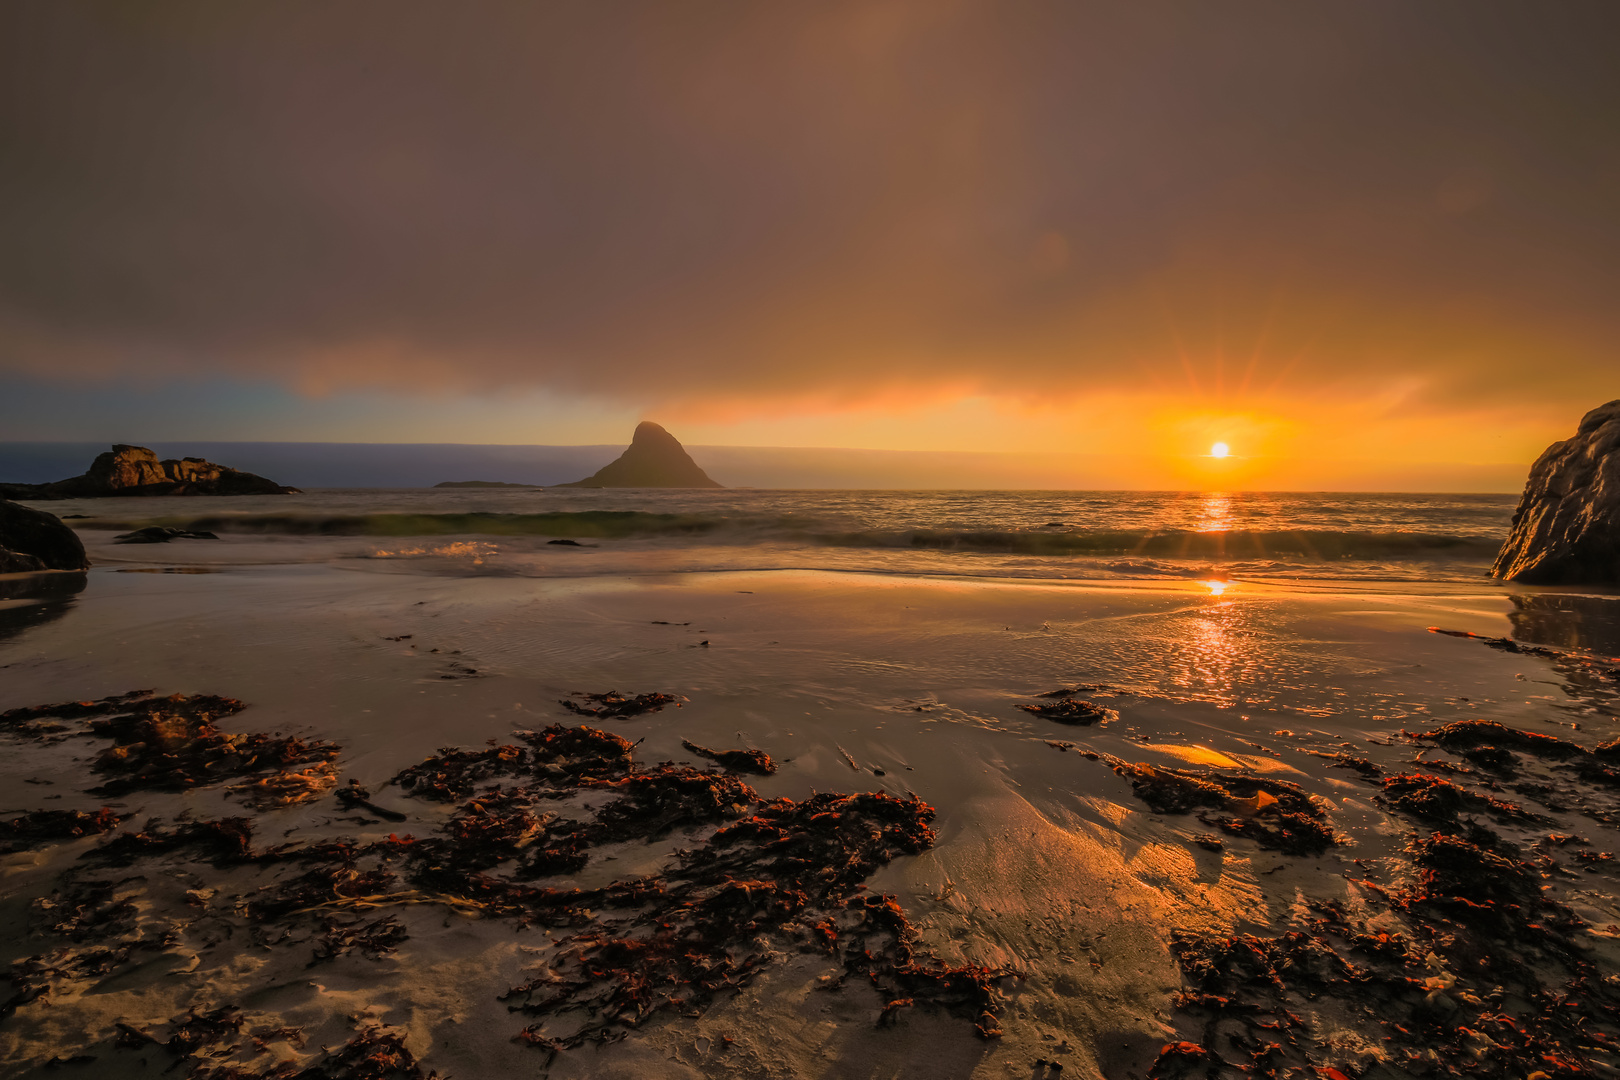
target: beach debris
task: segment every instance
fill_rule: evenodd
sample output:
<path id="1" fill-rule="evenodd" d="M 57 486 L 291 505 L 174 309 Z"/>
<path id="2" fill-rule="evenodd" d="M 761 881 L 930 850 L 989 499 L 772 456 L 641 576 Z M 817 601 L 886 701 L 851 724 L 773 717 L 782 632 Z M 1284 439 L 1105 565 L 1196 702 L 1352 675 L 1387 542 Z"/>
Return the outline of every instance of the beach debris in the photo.
<path id="1" fill-rule="evenodd" d="M 185 850 L 196 850 L 202 858 L 220 867 L 273 859 L 282 849 L 254 850 L 252 845 L 253 825 L 248 818 L 234 817 L 210 820 L 182 822 L 172 829 L 165 829 L 157 819 L 150 820 L 139 830 L 121 832 L 84 854 L 83 859 L 104 865 L 130 866 L 138 859 Z"/>
<path id="2" fill-rule="evenodd" d="M 138 690 L 101 699 L 56 703 L 10 709 L 0 713 L 0 729 L 24 736 L 38 737 L 51 735 L 67 729 L 58 721 L 84 719 L 123 710 L 152 697 L 156 690 Z"/>
<path id="3" fill-rule="evenodd" d="M 1201 809 L 1227 812 L 1222 814 L 1199 813 L 1200 820 L 1227 833 L 1252 839 L 1262 846 L 1296 855 L 1319 855 L 1339 843 L 1320 805 L 1296 784 L 1273 779 L 1208 770 L 1181 770 L 1141 763 L 1133 764 L 1107 753 L 1095 756 L 1131 783 L 1133 792 L 1159 814 L 1185 814 Z"/>
<path id="4" fill-rule="evenodd" d="M 1332 761 L 1330 767 L 1352 770 L 1367 778 L 1379 777 L 1384 771 L 1383 767 L 1364 756 L 1360 756 L 1342 751 L 1330 752 L 1306 748 L 1305 753 Z M 1286 734 L 1292 736 L 1291 732 Z"/>
<path id="5" fill-rule="evenodd" d="M 336 789 L 335 796 L 345 807 L 363 809 L 385 820 L 400 822 L 407 820 L 407 814 L 379 806 L 370 800 L 371 792 L 357 780 L 351 778 L 346 786 Z"/>
<path id="6" fill-rule="evenodd" d="M 92 768 L 110 778 L 91 793 L 116 796 L 145 788 L 180 790 L 271 770 L 285 773 L 290 767 L 328 762 L 340 753 L 336 743 L 260 733 L 241 734 L 221 732 L 212 721 L 238 712 L 245 706 L 238 700 L 205 695 L 174 697 L 141 702 L 135 710 L 90 721 L 92 735 L 111 739 L 114 745 L 97 756 Z"/>
<path id="7" fill-rule="evenodd" d="M 1426 628 L 1429 632 L 1453 637 L 1476 640 L 1487 647 L 1502 652 L 1552 660 L 1556 669 L 1569 674 L 1588 677 L 1599 682 L 1620 682 L 1620 658 L 1599 657 L 1581 652 L 1528 643 L 1508 637 L 1494 637 L 1466 631 L 1452 630 L 1433 626 Z"/>
<path id="8" fill-rule="evenodd" d="M 1099 722 L 1105 723 L 1118 720 L 1118 712 L 1083 699 L 1064 697 L 1053 701 L 1036 704 L 1020 704 L 1015 707 L 1027 712 L 1064 724 L 1087 726 Z"/>
<path id="9" fill-rule="evenodd" d="M 547 545 L 558 546 L 584 547 L 578 541 L 564 538 L 547 540 Z"/>
<path id="10" fill-rule="evenodd" d="M 334 788 L 338 781 L 338 770 L 329 762 L 324 761 L 300 770 L 287 769 L 227 787 L 228 791 L 242 794 L 255 809 L 262 810 L 276 809 L 316 799 Z"/>
<path id="11" fill-rule="evenodd" d="M 481 751 L 444 747 L 438 754 L 400 772 L 389 781 L 414 796 L 448 802 L 465 799 L 480 785 L 498 777 L 536 775 L 552 778 L 591 775 L 620 776 L 630 768 L 632 744 L 616 734 L 592 728 L 552 725 L 541 731 L 518 731 L 513 734 L 528 747 L 511 744 L 498 744 Z"/>
<path id="12" fill-rule="evenodd" d="M 1487 794 L 1475 792 L 1442 778 L 1420 774 L 1407 773 L 1383 777 L 1381 799 L 1387 806 L 1404 814 L 1430 822 L 1457 823 L 1459 813 L 1487 814 L 1498 819 L 1528 821 L 1535 817 L 1516 804 L 1495 798 Z"/>
<path id="13" fill-rule="evenodd" d="M 1534 645 L 1525 644 L 1508 637 L 1494 637 L 1467 631 L 1451 630 L 1433 626 L 1426 628 L 1429 632 L 1447 636 L 1477 640 L 1488 647 L 1507 652 L 1547 657 L 1557 657 L 1564 654 L 1560 651 Z"/>
<path id="14" fill-rule="evenodd" d="M 360 917 L 347 921 L 334 917 L 325 919 L 325 934 L 316 945 L 310 967 L 356 951 L 372 959 L 380 959 L 394 952 L 398 946 L 409 938 L 409 933 L 396 915 L 390 914 L 369 922 Z"/>
<path id="15" fill-rule="evenodd" d="M 800 802 L 784 798 L 755 805 L 754 813 L 719 829 L 701 847 L 680 853 L 654 909 L 570 936 L 565 952 L 551 959 L 537 978 L 512 988 L 505 997 L 519 1010 L 559 1018 L 584 1008 L 591 1015 L 579 1025 L 531 1024 L 517 1038 L 553 1052 L 590 1042 L 604 1042 L 666 1009 L 702 1009 L 718 992 L 742 986 L 771 960 L 763 935 L 798 943 L 800 948 L 843 955 L 845 974 L 880 989 L 879 1021 L 903 999 L 946 1007 L 973 1017 L 980 1034 L 994 1035 L 999 996 L 995 984 L 1006 972 L 970 966 L 949 966 L 920 954 L 916 932 L 893 897 L 860 895 L 863 879 L 898 855 L 920 852 L 933 842 L 931 806 L 879 793 L 848 795 L 822 793 Z"/>
<path id="16" fill-rule="evenodd" d="M 115 536 L 115 542 L 122 544 L 136 544 L 167 543 L 176 539 L 219 540 L 218 536 L 212 532 L 191 530 L 160 526 L 151 526 Z"/>
<path id="17" fill-rule="evenodd" d="M 8 727 L 31 720 L 48 717 L 63 719 L 81 719 L 120 711 L 152 697 L 157 691 L 151 689 L 142 689 L 93 700 L 83 700 L 14 708 L 0 713 L 0 725 Z"/>
<path id="18" fill-rule="evenodd" d="M 797 949 L 828 956 L 843 972 L 837 980 L 874 988 L 873 1021 L 888 1023 L 901 1008 L 943 1008 L 966 1017 L 983 1038 L 998 1036 L 1003 969 L 944 962 L 927 951 L 896 898 L 867 893 L 866 880 L 895 858 L 923 851 L 934 842 L 932 806 L 878 792 L 764 800 L 735 774 L 666 762 L 642 766 L 631 742 L 609 731 L 556 724 L 479 749 L 448 747 L 390 780 L 412 797 L 455 804 L 431 835 L 257 845 L 249 818 L 161 821 L 117 829 L 127 816 L 87 817 L 108 835 L 35 904 L 35 930 L 67 944 L 12 964 L 2 1014 L 26 1007 L 65 983 L 103 977 L 131 963 L 135 950 L 188 951 L 196 961 L 231 926 L 264 949 L 305 942 L 315 966 L 386 957 L 409 938 L 400 910 L 421 903 L 547 929 L 552 937 L 539 973 L 503 997 L 530 1021 L 517 1038 L 554 1052 L 619 1037 L 657 1015 L 691 1014 Z M 279 806 L 334 791 L 345 805 L 377 811 L 364 784 L 338 788 L 331 744 L 219 732 L 214 721 L 243 708 L 234 698 L 142 697 L 76 704 L 90 733 L 113 741 L 92 766 L 112 783 L 179 788 L 225 779 L 256 808 Z M 370 1028 L 316 1062 L 283 1061 L 267 1070 L 244 1058 L 265 1046 L 236 1007 L 200 1004 L 166 1026 L 129 1016 L 117 1039 L 123 1047 L 168 1052 L 207 1080 L 421 1076 L 398 1035 Z M 661 869 L 584 889 L 568 881 L 605 845 L 654 844 L 674 834 Z M 761 751 L 697 749 L 725 766 L 763 768 L 775 764 Z M 609 707 L 638 700 L 603 694 L 594 703 Z M 11 823 L 19 836 L 48 819 Z M 199 873 L 209 865 L 231 870 L 231 877 Z"/>
<path id="19" fill-rule="evenodd" d="M 477 785 L 498 776 L 512 775 L 526 770 L 526 750 L 515 745 L 503 744 L 483 750 L 466 750 L 450 747 L 441 748 L 438 754 L 398 773 L 389 782 L 400 786 L 410 795 L 447 802 L 459 800 L 471 794 Z"/>
<path id="20" fill-rule="evenodd" d="M 711 823 L 742 815 L 758 797 L 753 790 L 739 779 L 723 773 L 713 773 L 667 763 L 649 770 L 638 770 L 616 779 L 581 777 L 580 788 L 613 791 L 619 796 L 598 809 L 591 835 L 598 842 L 656 837 L 682 826 Z"/>
<path id="21" fill-rule="evenodd" d="M 681 745 L 690 752 L 711 760 L 732 771 L 754 773 L 764 775 L 772 774 L 777 770 L 776 762 L 766 753 L 759 750 L 715 750 L 695 744 L 683 738 Z"/>
<path id="22" fill-rule="evenodd" d="M 1050 691 L 1034 695 L 1036 697 L 1046 699 L 1059 699 L 1073 697 L 1081 694 L 1102 692 L 1109 693 L 1117 692 L 1114 688 L 1105 684 L 1081 684 L 1074 687 L 1063 687 Z"/>
<path id="23" fill-rule="evenodd" d="M 331 762 L 340 752 L 335 743 L 292 736 L 222 732 L 214 723 L 247 707 L 237 699 L 206 694 L 156 697 L 152 690 L 140 690 L 96 700 L 57 703 L 10 710 L 0 716 L 0 728 L 35 738 L 55 738 L 64 730 L 56 721 L 82 721 L 80 733 L 113 741 L 95 759 L 92 768 L 107 779 L 89 792 L 103 796 L 117 796 L 144 789 L 181 790 L 243 778 L 232 790 L 243 792 L 260 810 L 286 806 L 317 797 L 337 782 Z"/>
<path id="24" fill-rule="evenodd" d="M 170 1022 L 169 1037 L 163 1040 L 136 1025 L 118 1022 L 114 1046 L 128 1050 L 163 1049 L 177 1059 L 170 1070 L 189 1064 L 188 1080 L 435 1080 L 437 1072 L 425 1072 L 405 1046 L 404 1033 L 374 1024 L 366 1026 L 337 1050 L 326 1050 L 321 1058 L 312 1062 L 285 1060 L 267 1067 L 258 1066 L 253 1059 L 268 1051 L 270 1042 L 281 1042 L 302 1050 L 307 1040 L 299 1028 L 287 1026 L 243 1033 L 247 1021 L 238 1007 L 224 1006 L 206 1013 L 191 1012 Z"/>
<path id="25" fill-rule="evenodd" d="M 1375 863 L 1355 860 L 1366 874 L 1335 899 L 1305 898 L 1305 913 L 1268 934 L 1174 933 L 1171 946 L 1187 985 L 1175 1002 L 1177 1025 L 1188 1041 L 1166 1045 L 1148 1074 L 1152 1077 L 1442 1075 L 1560 1078 L 1611 1074 L 1620 1055 L 1620 979 L 1604 974 L 1582 918 L 1547 892 L 1555 853 L 1585 843 L 1573 833 L 1540 833 L 1528 855 L 1496 829 L 1528 831 L 1546 821 L 1495 795 L 1495 782 L 1482 772 L 1467 775 L 1472 784 L 1416 773 L 1384 775 L 1363 771 L 1382 805 L 1412 830 L 1406 848 L 1387 861 L 1388 881 L 1374 880 Z M 1607 787 L 1596 751 L 1490 722 L 1465 720 L 1411 737 L 1459 754 L 1511 747 L 1583 784 Z M 1606 852 L 1571 851 L 1567 857 L 1578 870 L 1604 866 Z"/>
<path id="26" fill-rule="evenodd" d="M 1525 751 L 1540 757 L 1562 760 L 1587 754 L 1586 749 L 1557 737 L 1513 729 L 1495 721 L 1467 720 L 1448 723 L 1432 731 L 1419 733 L 1403 731 L 1404 736 L 1413 740 L 1433 742 L 1447 750 L 1464 755 L 1482 748 L 1495 747 Z"/>
<path id="27" fill-rule="evenodd" d="M 577 692 L 573 696 L 592 704 L 583 704 L 567 698 L 558 700 L 560 704 L 573 713 L 598 718 L 631 717 L 662 710 L 666 705 L 674 704 L 678 708 L 684 700 L 676 695 L 658 692 L 635 695 L 623 695 L 611 690 L 601 694 Z"/>
<path id="28" fill-rule="evenodd" d="M 0 853 L 11 853 L 33 848 L 45 843 L 58 842 L 108 832 L 133 815 L 129 813 L 120 814 L 108 806 L 91 813 L 73 810 L 35 810 L 6 822 L 0 822 Z"/>
<path id="29" fill-rule="evenodd" d="M 1518 776 L 1524 766 L 1520 753 L 1550 764 L 1546 775 L 1554 779 L 1575 780 L 1582 785 L 1613 791 L 1620 787 L 1620 741 L 1612 741 L 1590 748 L 1558 737 L 1514 729 L 1493 721 L 1472 720 L 1451 722 L 1429 732 L 1402 731 L 1403 736 L 1415 742 L 1431 743 L 1503 778 Z M 1525 781 L 1514 784 L 1513 789 L 1557 813 L 1573 808 L 1552 783 Z M 1611 824 L 1620 824 L 1611 796 L 1607 809 L 1592 806 L 1591 799 L 1581 796 L 1579 808 L 1587 815 Z"/>

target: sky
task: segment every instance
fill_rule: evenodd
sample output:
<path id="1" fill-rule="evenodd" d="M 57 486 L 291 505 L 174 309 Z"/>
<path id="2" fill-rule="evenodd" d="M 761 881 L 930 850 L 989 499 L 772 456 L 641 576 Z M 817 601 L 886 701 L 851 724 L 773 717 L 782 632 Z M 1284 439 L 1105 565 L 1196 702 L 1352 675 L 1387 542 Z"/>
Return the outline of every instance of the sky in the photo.
<path id="1" fill-rule="evenodd" d="M 0 13 L 0 440 L 219 440 L 591 444 L 623 442 L 638 419 L 657 419 L 687 443 L 1104 456 L 1118 463 L 1117 486 L 1353 486 L 1372 474 L 1517 476 L 1588 409 L 1620 395 L 1620 64 L 1620 5 L 1600 2 L 1189 0 L 868 0 L 809 4 L 464 2 L 93 3 L 21 0 Z"/>

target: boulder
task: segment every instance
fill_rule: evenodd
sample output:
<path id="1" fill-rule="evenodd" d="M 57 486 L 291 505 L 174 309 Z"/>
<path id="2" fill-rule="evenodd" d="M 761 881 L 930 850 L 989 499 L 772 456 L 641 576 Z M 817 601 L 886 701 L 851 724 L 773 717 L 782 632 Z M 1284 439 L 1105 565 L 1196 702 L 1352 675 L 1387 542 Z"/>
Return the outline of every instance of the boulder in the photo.
<path id="1" fill-rule="evenodd" d="M 1574 437 L 1552 445 L 1536 460 L 1513 518 L 1510 534 L 1498 555 L 1492 572 L 1496 577 L 1515 582 L 1544 585 L 1620 585 L 1620 399 L 1596 408 L 1584 416 Z"/>
<path id="2" fill-rule="evenodd" d="M 588 488 L 719 488 L 723 486 L 710 478 L 691 458 L 677 440 L 658 424 L 644 421 L 636 427 L 631 444 L 621 456 L 590 477 L 579 481 L 554 486 Z"/>
<path id="3" fill-rule="evenodd" d="M 20 484 L 0 485 L 0 497 L 36 500 L 121 496 L 290 494 L 299 491 L 259 476 L 208 462 L 201 458 L 166 459 L 161 461 L 147 448 L 121 444 L 97 456 L 84 475 L 46 484 Z"/>
<path id="4" fill-rule="evenodd" d="M 0 573 L 26 572 L 44 570 L 81 570 L 90 566 L 83 545 L 75 532 L 54 515 L 7 500 L 0 500 Z"/>

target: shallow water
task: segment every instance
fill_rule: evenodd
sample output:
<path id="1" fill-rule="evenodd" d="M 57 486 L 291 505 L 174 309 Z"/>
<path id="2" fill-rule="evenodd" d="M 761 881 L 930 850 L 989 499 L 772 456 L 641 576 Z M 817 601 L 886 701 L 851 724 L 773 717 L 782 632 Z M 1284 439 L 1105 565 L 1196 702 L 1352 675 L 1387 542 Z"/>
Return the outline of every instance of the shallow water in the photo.
<path id="1" fill-rule="evenodd" d="M 552 576 L 620 571 L 579 559 L 570 564 L 532 558 L 549 539 L 570 538 L 616 557 L 693 570 L 788 567 L 980 576 L 1084 579 L 1219 577 L 1223 578 L 1470 581 L 1484 576 L 1505 534 L 1516 498 L 1496 495 L 1133 492 L 640 490 L 334 489 L 281 497 L 72 500 L 41 505 L 84 530 L 124 530 L 155 523 L 207 530 L 233 536 L 370 537 L 395 543 L 341 548 L 346 554 L 445 555 L 452 542 L 404 543 L 410 537 L 482 539 L 478 554 L 506 556 L 481 563 L 516 574 Z"/>

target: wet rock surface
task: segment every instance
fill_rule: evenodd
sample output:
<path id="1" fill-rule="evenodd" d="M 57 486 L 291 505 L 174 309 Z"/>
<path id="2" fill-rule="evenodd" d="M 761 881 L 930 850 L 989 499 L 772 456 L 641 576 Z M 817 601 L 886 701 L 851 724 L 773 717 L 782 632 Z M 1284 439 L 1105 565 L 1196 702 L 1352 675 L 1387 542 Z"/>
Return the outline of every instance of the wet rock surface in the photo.
<path id="1" fill-rule="evenodd" d="M 72 529 L 54 515 L 0 497 L 0 573 L 20 573 L 47 570 L 82 570 L 90 565 L 82 543 Z"/>
<path id="2" fill-rule="evenodd" d="M 1573 438 L 1551 445 L 1533 465 L 1507 538 L 1495 562 L 1492 573 L 1505 580 L 1541 585 L 1620 584 L 1620 403 L 1617 399 L 1584 415 Z"/>

